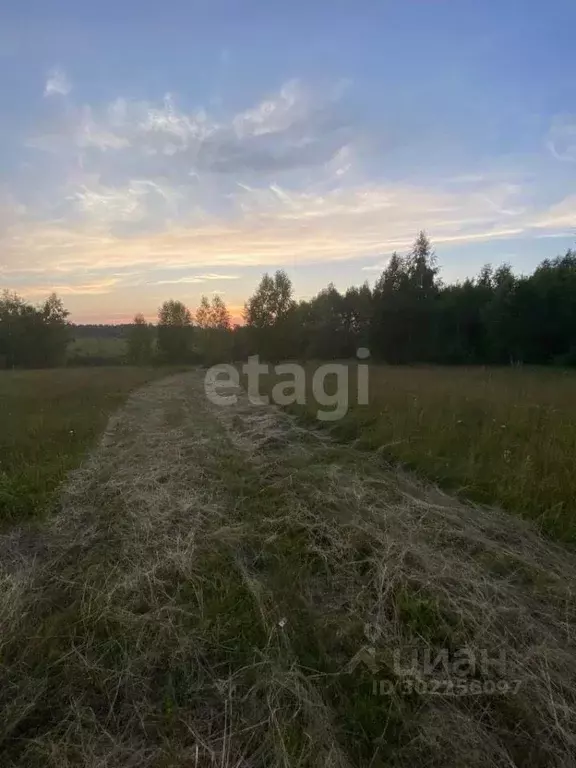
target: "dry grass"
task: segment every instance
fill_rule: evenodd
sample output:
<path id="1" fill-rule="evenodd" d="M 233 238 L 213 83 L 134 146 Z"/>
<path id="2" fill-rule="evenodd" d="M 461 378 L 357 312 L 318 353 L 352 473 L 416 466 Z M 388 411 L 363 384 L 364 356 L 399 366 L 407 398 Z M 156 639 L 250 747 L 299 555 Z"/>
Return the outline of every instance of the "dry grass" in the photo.
<path id="1" fill-rule="evenodd" d="M 373 366 L 370 370 L 370 403 L 368 407 L 354 406 L 355 381 L 353 365 L 351 369 L 351 408 L 344 419 L 328 425 L 335 437 L 364 448 L 376 449 L 387 459 L 416 470 L 446 488 L 479 502 L 496 504 L 535 521 L 540 528 L 553 537 L 576 542 L 576 473 L 573 466 L 576 453 L 576 372 L 551 369 L 521 368 L 517 369 Z M 295 410 L 315 422 L 317 405 L 309 390 L 306 405 Z M 317 365 L 309 364 L 309 375 Z"/>
<path id="2" fill-rule="evenodd" d="M 125 367 L 119 368 L 38 370 L 34 371 L 0 371 L 0 524 L 13 523 L 44 514 L 50 507 L 54 492 L 62 482 L 67 472 L 78 464 L 88 449 L 92 447 L 105 427 L 109 417 L 127 397 L 130 391 L 148 381 L 166 375 L 166 369 Z"/>
<path id="3" fill-rule="evenodd" d="M 188 374 L 153 384 L 136 394 L 111 425 L 94 457 L 70 478 L 61 511 L 37 543 L 13 534 L 3 538 L 1 612 L 4 631 L 1 640 L 2 766 L 74 766 L 154 766 L 565 766 L 575 764 L 576 652 L 574 637 L 576 570 L 571 553 L 542 539 L 529 523 L 496 511 L 464 505 L 393 470 L 383 470 L 377 456 L 335 444 L 327 434 L 304 429 L 275 408 L 253 406 L 242 393 L 235 407 L 215 408 L 204 399 L 201 374 Z M 516 694 L 453 696 L 406 690 L 407 678 L 423 685 L 421 669 L 399 675 L 392 656 L 412 648 L 484 651 L 492 658 L 506 651 L 502 680 L 520 682 Z M 383 679 L 393 684 L 388 695 L 373 695 L 373 683 Z"/>

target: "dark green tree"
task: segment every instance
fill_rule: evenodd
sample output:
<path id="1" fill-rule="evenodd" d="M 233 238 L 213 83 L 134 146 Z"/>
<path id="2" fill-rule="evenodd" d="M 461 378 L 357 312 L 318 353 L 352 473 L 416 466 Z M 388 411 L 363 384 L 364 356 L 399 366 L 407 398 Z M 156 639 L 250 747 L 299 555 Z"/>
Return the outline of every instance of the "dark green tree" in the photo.
<path id="1" fill-rule="evenodd" d="M 166 362 L 175 363 L 191 362 L 194 356 L 193 345 L 193 330 L 191 313 L 181 301 L 173 300 L 168 300 L 163 303 L 158 312 L 157 343 L 160 359 Z"/>
<path id="2" fill-rule="evenodd" d="M 54 293 L 38 306 L 34 306 L 26 302 L 16 294 L 5 291 L 0 298 L 0 358 L 6 367 L 52 367 L 64 364 L 66 356 L 66 349 L 71 337 L 67 311 L 58 297 Z"/>
<path id="3" fill-rule="evenodd" d="M 133 323 L 129 330 L 127 339 L 128 351 L 128 358 L 131 363 L 137 365 L 144 365 L 150 363 L 153 355 L 153 346 L 154 334 L 152 326 L 146 320 L 142 314 L 138 313 L 134 318 Z"/>
<path id="4" fill-rule="evenodd" d="M 408 255 L 393 254 L 371 292 L 368 285 L 349 288 L 343 295 L 331 284 L 312 299 L 294 305 L 288 280 L 282 272 L 279 280 L 265 274 L 258 289 L 246 306 L 247 328 L 234 331 L 234 347 L 274 357 L 286 356 L 286 349 L 298 356 L 330 359 L 353 356 L 358 346 L 369 346 L 374 356 L 391 363 L 434 362 L 456 364 L 517 364 L 524 363 L 576 365 L 576 252 L 570 249 L 565 255 L 543 261 L 530 276 L 516 276 L 508 263 L 493 269 L 491 265 L 484 266 L 477 277 L 446 285 L 441 282 L 435 254 L 426 235 L 421 231 Z"/>
<path id="5" fill-rule="evenodd" d="M 221 297 L 217 295 L 213 297 L 211 301 L 203 295 L 199 306 L 195 313 L 196 331 L 200 353 L 204 362 L 210 365 L 231 360 L 233 343 L 232 339 L 230 314 L 225 303 Z"/>
<path id="6" fill-rule="evenodd" d="M 293 296 L 293 287 L 288 275 L 282 270 L 278 270 L 272 278 L 267 272 L 263 277 L 257 289 L 245 305 L 244 314 L 245 322 L 251 336 L 253 348 L 266 359 L 273 360 L 283 359 L 294 355 L 296 347 L 295 335 L 297 319 L 296 306 Z"/>

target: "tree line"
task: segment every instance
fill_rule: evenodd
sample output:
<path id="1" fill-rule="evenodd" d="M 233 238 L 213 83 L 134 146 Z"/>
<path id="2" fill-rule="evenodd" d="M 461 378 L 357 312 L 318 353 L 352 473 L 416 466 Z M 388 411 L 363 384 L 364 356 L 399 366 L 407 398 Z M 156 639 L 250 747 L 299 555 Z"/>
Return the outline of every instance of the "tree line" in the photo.
<path id="1" fill-rule="evenodd" d="M 147 322 L 142 314 L 136 315 L 132 324 L 123 326 L 122 335 L 127 339 L 128 361 L 134 364 L 165 363 L 213 363 L 244 359 L 254 353 L 269 361 L 284 359 L 336 359 L 353 357 L 359 347 L 369 347 L 373 359 L 399 364 L 422 363 L 459 364 L 543 364 L 576 365 L 576 251 L 568 250 L 565 255 L 543 261 L 531 275 L 516 275 L 507 263 L 496 268 L 486 264 L 477 276 L 452 284 L 443 282 L 433 248 L 425 233 L 420 232 L 408 254 L 394 253 L 373 287 L 367 283 L 339 292 L 332 283 L 308 301 L 295 301 L 292 283 L 283 269 L 264 276 L 244 307 L 244 325 L 233 325 L 227 308 L 220 296 L 203 297 L 194 314 L 181 301 L 166 300 L 160 308 L 156 325 Z M 7 291 L 0 298 L 0 363 L 12 367 L 36 367 L 62 364 L 73 331 L 62 303 L 54 294 L 39 306 L 33 306 Z M 85 326 L 80 336 L 99 332 L 96 327 Z M 111 337 L 121 331 L 109 329 Z"/>
<path id="2" fill-rule="evenodd" d="M 149 324 L 141 313 L 137 314 L 128 333 L 128 360 L 134 364 L 146 364 L 151 362 L 166 363 L 205 363 L 212 364 L 233 359 L 234 333 L 229 312 L 221 296 L 214 296 L 210 302 L 206 296 L 202 296 L 200 304 L 194 314 L 180 301 L 170 299 L 164 302 L 158 312 L 158 320 L 156 326 Z"/>
<path id="3" fill-rule="evenodd" d="M 31 305 L 13 292 L 5 291 L 0 296 L 0 367 L 14 368 L 19 367 L 39 368 L 44 367 L 54 367 L 64 364 L 66 357 L 66 351 L 70 336 L 70 325 L 67 319 L 69 314 L 56 294 L 51 294 L 45 301 L 38 305 Z"/>
<path id="4" fill-rule="evenodd" d="M 407 255 L 394 253 L 373 288 L 366 284 L 340 292 L 331 284 L 310 301 L 294 302 L 290 281 L 284 272 L 264 276 L 257 290 L 246 304 L 244 333 L 248 349 L 271 359 L 282 357 L 313 358 L 345 358 L 353 356 L 359 347 L 368 347 L 374 359 L 399 364 L 424 363 L 455 364 L 541 364 L 576 365 L 576 251 L 568 250 L 565 255 L 542 261 L 531 275 L 517 276 L 507 263 L 495 268 L 486 264 L 476 277 L 452 284 L 442 282 L 436 256 L 425 233 L 421 231 Z"/>

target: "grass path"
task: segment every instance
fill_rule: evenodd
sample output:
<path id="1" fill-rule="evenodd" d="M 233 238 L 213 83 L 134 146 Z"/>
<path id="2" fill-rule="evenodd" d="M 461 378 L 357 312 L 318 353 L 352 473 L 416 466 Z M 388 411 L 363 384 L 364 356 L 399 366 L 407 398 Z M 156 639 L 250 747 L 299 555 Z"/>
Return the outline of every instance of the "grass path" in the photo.
<path id="1" fill-rule="evenodd" d="M 382 465 L 380 458 L 333 443 L 325 433 L 304 429 L 273 407 L 252 405 L 241 391 L 236 405 L 218 409 L 205 398 L 201 371 L 154 382 L 134 394 L 115 418 L 89 461 L 69 477 L 60 512 L 40 534 L 15 529 L 0 538 L 0 706 L 0 764 L 10 766 L 166 767 L 171 766 L 558 766 L 573 765 L 576 752 L 576 644 L 574 636 L 576 569 L 571 553 L 541 538 L 530 524 L 494 510 L 465 506 Z M 488 666 L 459 670 L 466 695 L 449 695 L 441 668 L 425 676 L 421 666 L 409 672 L 406 665 L 414 649 L 421 655 L 448 649 L 452 662 L 465 649 L 490 660 Z M 511 684 L 507 693 L 489 692 L 487 681 Z"/>
<path id="2" fill-rule="evenodd" d="M 57 369 L 0 371 L 0 528 L 44 517 L 52 511 L 54 502 L 58 502 L 58 491 L 68 472 L 79 464 L 98 439 L 112 414 L 124 403 L 130 392 L 148 382 L 167 376 L 167 369 L 146 367 L 125 366 L 113 368 L 61 368 Z"/>

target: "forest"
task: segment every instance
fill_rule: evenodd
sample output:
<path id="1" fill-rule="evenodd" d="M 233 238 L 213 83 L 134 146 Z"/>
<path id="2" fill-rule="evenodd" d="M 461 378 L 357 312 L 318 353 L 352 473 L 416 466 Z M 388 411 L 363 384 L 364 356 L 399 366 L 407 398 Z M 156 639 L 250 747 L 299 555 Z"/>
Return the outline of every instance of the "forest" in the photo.
<path id="1" fill-rule="evenodd" d="M 138 313 L 132 324 L 117 326 L 73 326 L 61 301 L 55 294 L 36 307 L 7 290 L 0 297 L 0 367 L 53 367 L 65 364 L 67 347 L 72 340 L 98 336 L 126 341 L 125 361 L 134 364 L 165 363 L 206 364 L 243 359 L 257 353 L 266 360 L 293 359 L 340 359 L 353 357 L 359 347 L 369 347 L 372 359 L 395 364 L 434 363 L 438 364 L 541 365 L 576 365 L 576 250 L 569 250 L 562 256 L 542 261 L 531 275 L 516 275 L 509 265 L 484 266 L 478 275 L 453 284 L 443 281 L 435 252 L 426 234 L 421 231 L 408 254 L 394 253 L 374 285 L 353 286 L 341 293 L 332 283 L 308 301 L 295 301 L 292 282 L 283 270 L 265 274 L 244 307 L 244 325 L 232 325 L 226 305 L 218 295 L 209 301 L 205 296 L 194 313 L 180 301 L 168 299 L 160 308 L 155 326 Z"/>

